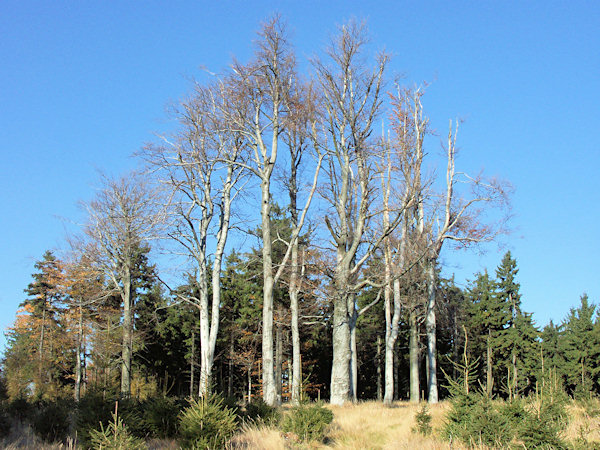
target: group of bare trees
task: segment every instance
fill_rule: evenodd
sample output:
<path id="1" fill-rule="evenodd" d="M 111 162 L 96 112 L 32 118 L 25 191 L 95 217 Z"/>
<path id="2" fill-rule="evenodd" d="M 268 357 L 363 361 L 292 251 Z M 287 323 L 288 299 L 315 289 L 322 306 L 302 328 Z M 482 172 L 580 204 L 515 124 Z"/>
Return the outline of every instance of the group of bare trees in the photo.
<path id="1" fill-rule="evenodd" d="M 436 271 L 440 255 L 446 241 L 464 246 L 492 239 L 502 230 L 502 224 L 486 217 L 486 204 L 505 205 L 507 192 L 499 182 L 470 177 L 455 170 L 457 127 L 451 124 L 446 145 L 446 187 L 438 192 L 439 183 L 426 169 L 424 143 L 431 131 L 421 103 L 423 89 L 391 89 L 386 82 L 388 55 L 381 53 L 370 59 L 366 28 L 355 21 L 341 27 L 323 56 L 312 61 L 313 74 L 302 76 L 283 22 L 275 17 L 263 25 L 255 45 L 254 57 L 247 63 L 233 62 L 229 70 L 195 86 L 194 91 L 173 110 L 178 122 L 177 130 L 139 152 L 148 167 L 143 177 L 130 175 L 117 181 L 107 180 L 97 198 L 86 205 L 89 219 L 86 229 L 96 266 L 110 281 L 110 285 L 121 297 L 123 306 L 122 395 L 130 393 L 132 335 L 134 316 L 132 275 L 137 257 L 150 240 L 160 238 L 172 244 L 164 246 L 187 261 L 185 276 L 193 288 L 187 294 L 172 291 L 179 301 L 188 302 L 198 309 L 200 336 L 200 396 L 209 393 L 220 316 L 222 266 L 230 235 L 241 228 L 235 222 L 256 220 L 260 225 L 262 269 L 262 387 L 264 400 L 272 405 L 280 401 L 277 390 L 273 327 L 273 291 L 280 284 L 289 290 L 292 341 L 291 400 L 300 401 L 302 378 L 299 299 L 302 295 L 304 251 L 313 242 L 313 254 L 319 254 L 323 296 L 333 304 L 333 354 L 330 399 L 336 405 L 356 398 L 357 366 L 356 329 L 358 316 L 382 298 L 385 305 L 385 403 L 394 399 L 394 354 L 402 308 L 410 311 L 411 399 L 419 400 L 417 343 L 419 311 L 423 311 L 427 336 L 428 399 L 437 402 L 436 355 Z M 273 232 L 271 209 L 275 201 L 287 201 L 292 231 L 286 237 Z M 359 311 L 356 295 L 368 288 L 380 292 L 373 303 Z M 310 221 L 311 238 L 299 242 Z M 273 251 L 275 241 L 284 245 L 283 255 Z M 374 131 L 378 123 L 384 124 L 381 134 Z M 252 207 L 255 198 L 260 208 Z"/>

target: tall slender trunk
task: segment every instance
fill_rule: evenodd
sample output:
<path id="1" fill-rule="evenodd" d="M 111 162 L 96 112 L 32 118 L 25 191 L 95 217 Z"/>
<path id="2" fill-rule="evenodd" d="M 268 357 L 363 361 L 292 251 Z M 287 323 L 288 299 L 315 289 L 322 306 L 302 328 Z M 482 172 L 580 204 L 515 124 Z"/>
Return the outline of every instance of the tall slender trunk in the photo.
<path id="1" fill-rule="evenodd" d="M 381 359 L 381 348 L 382 346 L 381 337 L 378 333 L 377 337 L 376 356 L 377 382 L 377 400 L 382 402 L 383 398 L 382 368 Z"/>
<path id="2" fill-rule="evenodd" d="M 283 353 L 283 344 L 281 326 L 280 324 L 276 324 L 276 337 L 275 368 L 275 377 L 277 400 L 278 404 L 281 404 L 282 394 L 282 375 Z"/>
<path id="3" fill-rule="evenodd" d="M 263 361 L 262 368 L 262 376 L 263 398 L 266 403 L 272 406 L 277 405 L 277 397 L 275 384 L 274 361 L 273 328 L 273 294 L 274 282 L 272 262 L 272 253 L 270 215 L 271 206 L 270 203 L 270 182 L 269 177 L 264 176 L 261 184 L 262 200 L 261 206 L 262 228 L 262 239 L 263 247 L 262 251 L 263 263 L 263 304 L 262 357 Z"/>
<path id="4" fill-rule="evenodd" d="M 435 311 L 436 305 L 436 285 L 435 266 L 434 261 L 429 261 L 427 268 L 427 280 L 428 299 L 426 319 L 427 347 L 428 383 L 428 401 L 433 404 L 438 402 L 437 370 L 436 351 L 436 315 Z"/>
<path id="5" fill-rule="evenodd" d="M 123 310 L 123 330 L 122 353 L 121 378 L 121 397 L 128 398 L 131 393 L 131 370 L 132 350 L 133 328 L 133 299 L 131 281 L 131 269 L 127 265 L 124 270 L 122 294 L 124 307 Z"/>
<path id="6" fill-rule="evenodd" d="M 42 320 L 40 334 L 40 339 L 38 347 L 38 360 L 39 358 L 38 365 L 39 365 L 38 370 L 39 382 L 43 385 L 44 365 L 44 360 L 43 356 L 44 346 L 45 333 L 46 311 L 46 298 L 44 298 L 42 309 Z M 37 389 L 41 388 L 41 386 L 38 386 Z"/>
<path id="7" fill-rule="evenodd" d="M 194 393 L 194 389 L 195 381 L 194 379 L 195 375 L 195 328 L 192 324 L 191 337 L 191 346 L 190 369 L 190 384 L 189 388 L 190 392 L 190 397 L 193 397 Z"/>
<path id="8" fill-rule="evenodd" d="M 290 295 L 291 322 L 292 344 L 291 396 L 292 403 L 297 405 L 300 401 L 301 393 L 301 383 L 302 377 L 299 323 L 298 286 L 297 282 L 298 266 L 298 249 L 297 244 L 293 244 L 291 256 L 291 262 L 292 270 L 290 276 L 290 287 L 289 291 Z"/>
<path id="9" fill-rule="evenodd" d="M 411 403 L 418 403 L 420 400 L 419 364 L 419 344 L 418 325 L 417 318 L 416 307 L 413 303 L 409 315 L 409 362 L 410 398 Z"/>
<path id="10" fill-rule="evenodd" d="M 79 402 L 81 395 L 82 366 L 82 360 L 81 356 L 82 352 L 83 332 L 83 317 L 81 303 L 78 307 L 78 311 L 79 315 L 78 322 L 77 347 L 76 357 L 75 376 L 75 391 L 74 393 L 75 401 Z"/>
<path id="11" fill-rule="evenodd" d="M 491 337 L 491 329 L 488 329 L 488 334 L 486 342 L 486 391 L 489 397 L 492 393 L 493 385 L 494 382 L 493 377 L 492 360 Z"/>

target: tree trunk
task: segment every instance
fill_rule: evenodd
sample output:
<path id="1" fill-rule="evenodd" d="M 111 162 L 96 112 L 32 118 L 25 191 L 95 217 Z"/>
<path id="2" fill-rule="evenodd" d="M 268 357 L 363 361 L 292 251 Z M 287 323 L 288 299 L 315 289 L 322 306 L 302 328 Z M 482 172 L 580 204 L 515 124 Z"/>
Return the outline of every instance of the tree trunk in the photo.
<path id="1" fill-rule="evenodd" d="M 491 337 L 491 331 L 492 330 L 488 329 L 488 333 L 486 345 L 486 391 L 488 396 L 491 396 L 494 382 L 493 377 L 492 360 Z"/>
<path id="2" fill-rule="evenodd" d="M 347 295 L 341 294 L 335 299 L 333 317 L 333 331 L 332 335 L 333 353 L 330 403 L 333 405 L 342 405 L 350 399 L 350 366 L 351 362 L 350 341 L 350 334 Z M 341 289 L 337 292 L 344 292 Z"/>
<path id="3" fill-rule="evenodd" d="M 297 242 L 292 244 L 290 284 L 289 290 L 290 298 L 291 320 L 292 345 L 291 396 L 291 400 L 294 405 L 299 404 L 301 395 L 301 382 L 302 378 L 301 365 L 300 333 L 299 332 L 299 313 L 298 296 L 299 292 L 297 280 L 298 272 L 298 247 Z"/>
<path id="4" fill-rule="evenodd" d="M 122 297 L 124 306 L 123 313 L 123 330 L 122 353 L 121 380 L 121 397 L 128 398 L 131 393 L 131 368 L 132 350 L 133 328 L 133 304 L 131 280 L 131 272 L 129 267 L 125 267 L 124 272 L 123 280 Z"/>
<path id="5" fill-rule="evenodd" d="M 398 335 L 401 309 L 400 296 L 400 280 L 396 278 L 393 282 L 393 296 L 394 302 L 393 311 L 393 315 L 390 322 L 390 328 L 386 330 L 386 371 L 385 390 L 384 403 L 390 405 L 394 398 L 394 351 Z"/>
<path id="6" fill-rule="evenodd" d="M 83 332 L 83 319 L 82 308 L 79 304 L 79 318 L 78 323 L 77 346 L 76 358 L 75 377 L 75 389 L 74 396 L 76 402 L 79 402 L 81 395 L 82 365 L 82 360 L 81 356 L 82 352 Z"/>
<path id="7" fill-rule="evenodd" d="M 283 343 L 282 336 L 281 325 L 277 324 L 276 327 L 276 348 L 275 377 L 277 400 L 278 404 L 281 404 L 282 394 L 282 375 L 283 353 Z"/>
<path id="8" fill-rule="evenodd" d="M 377 400 L 381 402 L 383 398 L 382 385 L 382 376 L 381 353 L 381 337 L 378 333 L 377 338 L 376 356 L 377 378 Z"/>
<path id="9" fill-rule="evenodd" d="M 427 345 L 428 385 L 428 401 L 433 404 L 438 402 L 437 370 L 436 351 L 436 316 L 435 312 L 436 302 L 436 285 L 435 266 L 433 261 L 430 261 L 427 268 L 427 275 L 428 299 L 426 321 Z"/>
<path id="10" fill-rule="evenodd" d="M 274 281 L 272 263 L 271 229 L 270 222 L 270 181 L 268 177 L 264 176 L 261 184 L 262 200 L 261 208 L 262 226 L 262 237 L 263 247 L 262 251 L 263 263 L 263 307 L 262 354 L 263 364 L 262 371 L 263 399 L 269 406 L 275 406 L 277 402 L 274 367 L 273 328 L 273 295 Z"/>
<path id="11" fill-rule="evenodd" d="M 416 308 L 415 305 L 412 305 L 409 316 L 409 326 L 410 330 L 409 339 L 409 361 L 410 369 L 409 367 L 410 375 L 409 377 L 410 381 L 410 401 L 413 403 L 419 403 L 420 399 L 419 367 L 419 343 L 418 328 Z"/>
<path id="12" fill-rule="evenodd" d="M 192 324 L 191 348 L 190 369 L 190 397 L 193 397 L 194 393 L 194 389 L 195 379 L 194 381 L 195 373 L 195 328 Z"/>
<path id="13" fill-rule="evenodd" d="M 355 404 L 358 400 L 357 395 L 358 361 L 357 356 L 356 329 L 358 314 L 356 307 L 356 297 L 354 293 L 349 296 L 348 312 L 349 318 L 350 342 L 350 352 L 351 356 L 350 361 L 350 397 Z"/>

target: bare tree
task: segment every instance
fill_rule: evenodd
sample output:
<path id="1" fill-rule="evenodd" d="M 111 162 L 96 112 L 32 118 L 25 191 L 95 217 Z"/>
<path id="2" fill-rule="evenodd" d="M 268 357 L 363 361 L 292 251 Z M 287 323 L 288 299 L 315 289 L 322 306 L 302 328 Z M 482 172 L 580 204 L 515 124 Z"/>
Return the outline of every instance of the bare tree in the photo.
<path id="1" fill-rule="evenodd" d="M 272 247 L 273 239 L 271 227 L 271 189 L 272 177 L 279 152 L 281 135 L 290 121 L 290 106 L 293 101 L 294 93 L 301 86 L 297 81 L 295 57 L 289 45 L 284 31 L 285 25 L 277 16 L 264 25 L 259 35 L 255 60 L 248 65 L 234 64 L 231 83 L 240 95 L 237 99 L 240 110 L 247 111 L 246 115 L 239 115 L 236 127 L 244 136 L 251 150 L 251 156 L 247 168 L 260 180 L 261 204 L 262 261 L 263 267 L 262 358 L 263 396 L 266 403 L 273 405 L 277 403 L 274 363 L 273 324 L 273 290 L 282 275 L 295 243 L 301 230 L 316 187 L 322 157 L 318 157 L 312 186 L 306 198 L 304 206 L 293 229 L 286 253 L 275 270 Z"/>
<path id="2" fill-rule="evenodd" d="M 373 124 L 381 105 L 381 90 L 383 74 L 388 58 L 383 54 L 378 56 L 375 67 L 371 72 L 366 68 L 362 55 L 366 41 L 364 25 L 352 22 L 342 27 L 328 50 L 329 64 L 319 61 L 314 62 L 323 94 L 324 118 L 324 130 L 321 145 L 327 156 L 326 166 L 327 180 L 321 192 L 325 201 L 332 206 L 333 214 L 325 215 L 325 223 L 333 240 L 335 251 L 335 263 L 332 271 L 333 321 L 333 358 L 331 382 L 331 404 L 341 404 L 355 397 L 356 359 L 353 337 L 358 312 L 355 301 L 356 293 L 369 282 L 359 278 L 361 268 L 399 221 L 399 217 L 391 219 L 389 225 L 377 236 L 368 236 L 369 223 L 379 213 L 373 209 L 376 170 L 372 160 L 373 146 L 369 139 Z"/>
<path id="3" fill-rule="evenodd" d="M 188 295 L 176 294 L 179 298 L 196 306 L 200 314 L 200 372 L 199 395 L 204 396 L 209 393 L 219 322 L 221 298 L 221 277 L 223 257 L 231 225 L 232 206 L 239 192 L 240 182 L 245 175 L 244 160 L 245 145 L 241 136 L 230 121 L 232 116 L 240 112 L 233 107 L 235 94 L 222 81 L 206 86 L 196 85 L 195 93 L 174 111 L 182 128 L 170 138 L 164 137 L 165 146 L 146 146 L 143 155 L 155 170 L 161 183 L 169 188 L 171 201 L 169 207 L 171 226 L 168 231 L 168 236 L 179 244 L 183 255 L 194 262 L 194 269 L 188 275 L 195 285 Z M 215 236 L 215 247 L 210 246 L 210 236 Z M 209 260 L 212 251 L 212 270 Z"/>
<path id="4" fill-rule="evenodd" d="M 418 218 L 419 229 L 423 231 L 423 238 L 426 242 L 428 253 L 423 265 L 427 288 L 427 302 L 425 316 L 425 325 L 427 337 L 427 364 L 428 402 L 437 404 L 438 398 L 436 348 L 436 289 L 437 283 L 436 268 L 441 251 L 446 241 L 450 241 L 460 248 L 464 248 L 495 239 L 499 234 L 507 232 L 505 225 L 508 218 L 510 184 L 494 178 L 486 179 L 481 175 L 473 177 L 455 170 L 456 148 L 456 139 L 458 128 L 458 122 L 453 125 L 451 120 L 445 148 L 447 161 L 445 193 L 437 197 L 432 195 L 430 207 L 425 207 L 425 196 L 420 200 Z M 491 213 L 492 208 L 496 209 L 496 220 Z"/>
<path id="5" fill-rule="evenodd" d="M 163 220 L 157 208 L 157 191 L 151 189 L 139 174 L 132 173 L 117 179 L 103 178 L 103 187 L 98 193 L 95 199 L 84 205 L 88 214 L 88 220 L 85 230 L 94 248 L 94 262 L 110 281 L 113 287 L 120 296 L 123 303 L 123 333 L 121 363 L 121 395 L 127 398 L 130 394 L 131 366 L 133 338 L 135 289 L 133 285 L 136 265 L 143 247 L 156 236 L 157 228 Z"/>

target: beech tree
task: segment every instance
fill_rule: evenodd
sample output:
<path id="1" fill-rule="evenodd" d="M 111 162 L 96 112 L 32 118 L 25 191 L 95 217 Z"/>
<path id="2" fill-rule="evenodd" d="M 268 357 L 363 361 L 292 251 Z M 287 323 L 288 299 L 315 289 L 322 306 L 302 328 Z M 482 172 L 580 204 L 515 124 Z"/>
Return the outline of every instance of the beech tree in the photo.
<path id="1" fill-rule="evenodd" d="M 427 336 L 427 366 L 428 402 L 437 404 L 438 396 L 436 346 L 436 290 L 437 286 L 436 267 L 444 244 L 449 241 L 454 243 L 459 248 L 466 248 L 472 245 L 491 241 L 500 234 L 506 231 L 504 226 L 507 219 L 509 184 L 495 178 L 486 178 L 480 175 L 474 177 L 462 172 L 457 172 L 455 167 L 457 150 L 456 143 L 458 124 L 450 122 L 445 151 L 447 160 L 445 192 L 438 196 L 431 193 L 420 196 L 418 210 L 418 229 L 423 230 L 422 236 L 427 252 L 423 266 L 427 287 L 427 303 L 425 317 L 425 325 Z M 496 209 L 497 219 L 490 213 L 490 209 Z"/>
<path id="2" fill-rule="evenodd" d="M 325 215 L 325 224 L 333 240 L 335 257 L 331 274 L 331 294 L 333 298 L 333 356 L 331 382 L 331 403 L 339 405 L 354 397 L 353 387 L 356 380 L 356 354 L 352 344 L 357 316 L 356 295 L 367 283 L 359 278 L 361 267 L 379 246 L 384 238 L 397 223 L 396 219 L 378 236 L 373 236 L 367 249 L 362 249 L 372 218 L 376 215 L 373 210 L 376 169 L 373 162 L 373 144 L 369 140 L 373 124 L 381 105 L 381 90 L 384 72 L 388 59 L 385 54 L 378 55 L 372 70 L 365 66 L 362 57 L 366 41 L 364 26 L 353 22 L 341 28 L 327 51 L 328 61 L 314 61 L 323 97 L 324 116 L 323 120 L 325 130 L 320 145 L 326 155 L 325 169 L 327 178 L 320 192 L 327 204 L 331 205 L 333 212 Z"/>
<path id="3" fill-rule="evenodd" d="M 194 280 L 197 297 L 178 294 L 179 298 L 194 305 L 200 311 L 200 375 L 199 394 L 204 397 L 209 391 L 219 324 L 221 297 L 221 278 L 223 258 L 231 226 L 232 206 L 237 196 L 245 171 L 244 167 L 245 147 L 243 137 L 235 128 L 234 117 L 241 113 L 233 99 L 237 94 L 221 81 L 208 85 L 196 85 L 193 95 L 176 107 L 175 114 L 182 128 L 172 136 L 163 138 L 165 146 L 146 146 L 143 155 L 157 174 L 161 183 L 169 188 L 171 201 L 169 205 L 170 225 L 167 236 L 176 242 L 180 250 L 175 250 L 193 261 L 193 270 L 186 275 Z M 210 243 L 210 236 L 215 236 L 214 249 Z M 212 256 L 212 267 L 208 260 Z"/>
<path id="4" fill-rule="evenodd" d="M 277 404 L 277 396 L 275 378 L 273 337 L 273 289 L 281 277 L 302 228 L 316 188 L 322 157 L 317 157 L 313 182 L 306 197 L 304 206 L 299 214 L 285 253 L 281 260 L 274 262 L 273 257 L 271 218 L 272 176 L 274 171 L 284 130 L 294 126 L 291 122 L 294 115 L 291 111 L 293 103 L 304 96 L 297 94 L 303 85 L 297 81 L 296 64 L 295 56 L 288 42 L 284 24 L 277 16 L 263 25 L 256 46 L 255 59 L 246 65 L 234 63 L 232 76 L 228 81 L 239 95 L 235 100 L 237 109 L 247 113 L 234 115 L 236 128 L 243 134 L 250 149 L 250 158 L 246 167 L 260 180 L 260 197 L 263 279 L 262 348 L 263 396 L 266 403 L 272 405 Z M 300 147 L 293 150 L 299 152 Z"/>
<path id="5" fill-rule="evenodd" d="M 103 272 L 110 282 L 110 287 L 120 296 L 123 306 L 121 368 L 121 396 L 129 397 L 131 390 L 131 366 L 133 339 L 135 288 L 134 282 L 136 265 L 142 253 L 148 251 L 147 243 L 157 236 L 158 228 L 162 221 L 162 215 L 157 208 L 158 200 L 158 192 L 150 188 L 139 174 L 133 173 L 117 179 L 104 178 L 102 187 L 95 199 L 83 205 L 89 214 L 85 232 L 90 239 L 94 253 L 93 257 L 96 267 Z"/>

